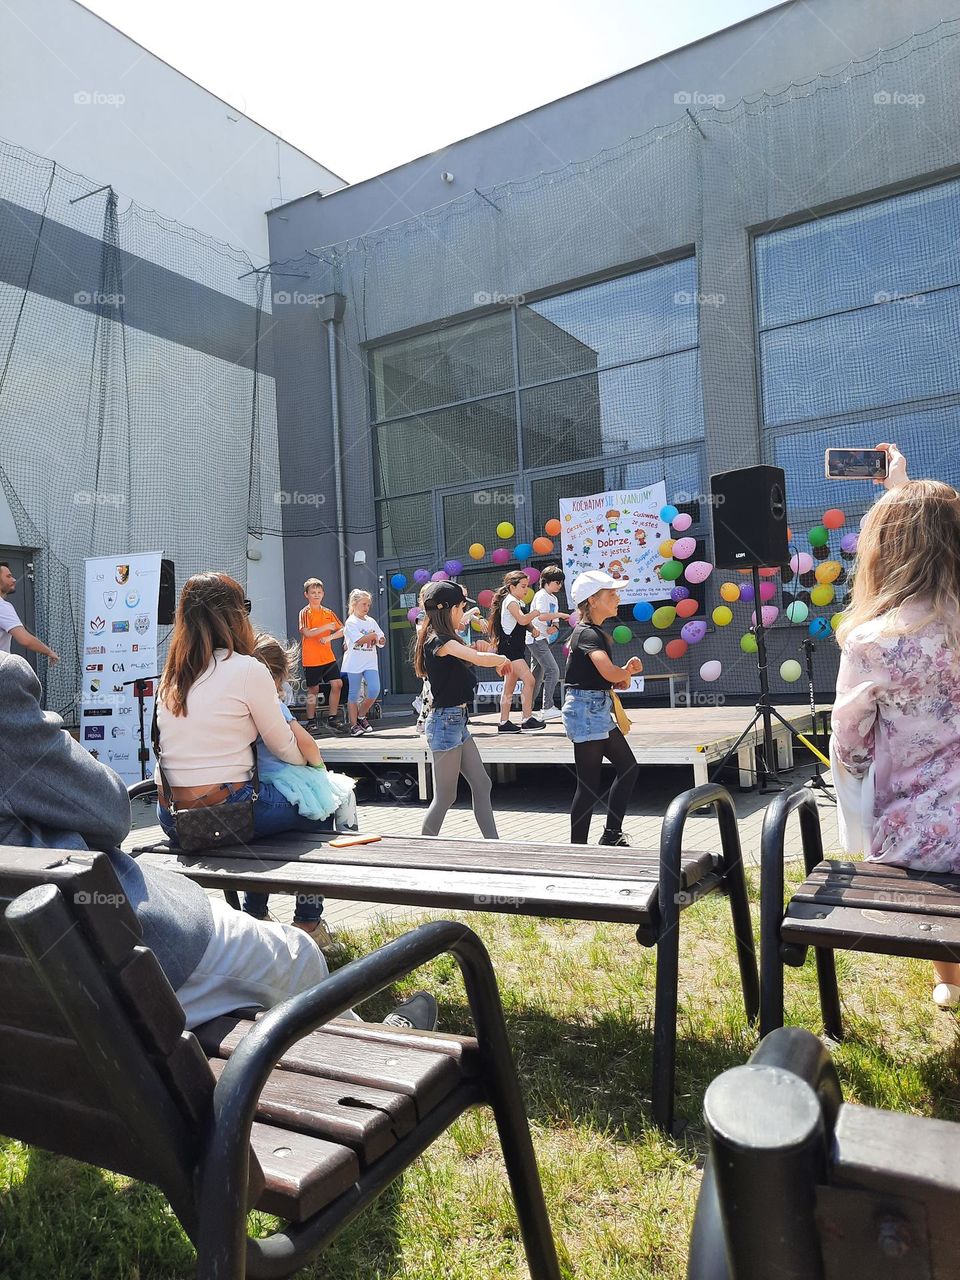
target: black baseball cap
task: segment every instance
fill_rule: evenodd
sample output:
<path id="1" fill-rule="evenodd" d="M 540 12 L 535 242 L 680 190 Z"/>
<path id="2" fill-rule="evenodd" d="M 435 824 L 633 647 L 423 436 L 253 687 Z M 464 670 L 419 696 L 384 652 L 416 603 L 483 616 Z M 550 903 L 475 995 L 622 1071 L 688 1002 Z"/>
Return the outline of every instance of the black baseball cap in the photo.
<path id="1" fill-rule="evenodd" d="M 466 594 L 465 588 L 457 583 L 449 581 L 428 582 L 423 588 L 421 594 L 421 602 L 423 606 L 436 609 L 451 608 L 461 604 L 469 608 L 478 607 L 476 601 L 469 598 Z"/>

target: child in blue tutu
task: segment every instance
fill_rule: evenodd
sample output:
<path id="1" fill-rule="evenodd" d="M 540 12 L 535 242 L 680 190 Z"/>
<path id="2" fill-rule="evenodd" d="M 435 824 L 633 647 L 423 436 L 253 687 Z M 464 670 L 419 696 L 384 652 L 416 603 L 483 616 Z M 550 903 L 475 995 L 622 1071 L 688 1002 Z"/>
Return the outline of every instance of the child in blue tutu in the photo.
<path id="1" fill-rule="evenodd" d="M 355 782 L 353 778 L 327 770 L 322 761 L 317 742 L 303 726 L 299 724 L 283 701 L 282 686 L 288 678 L 292 654 L 274 636 L 260 632 L 256 637 L 253 655 L 268 668 L 276 683 L 282 712 L 289 724 L 306 765 L 291 765 L 278 760 L 258 738 L 256 743 L 258 771 L 261 778 L 273 784 L 304 818 L 320 820 L 332 817 L 348 801 L 352 804 Z"/>

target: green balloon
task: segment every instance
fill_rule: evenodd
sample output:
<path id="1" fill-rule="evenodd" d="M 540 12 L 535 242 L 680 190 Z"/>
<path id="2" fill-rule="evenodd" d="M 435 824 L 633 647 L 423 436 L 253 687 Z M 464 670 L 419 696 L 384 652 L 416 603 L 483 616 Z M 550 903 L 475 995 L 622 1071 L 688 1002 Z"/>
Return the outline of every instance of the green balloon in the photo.
<path id="1" fill-rule="evenodd" d="M 676 618 L 676 609 L 671 606 L 662 606 L 655 610 L 651 620 L 653 625 L 659 629 L 664 629 L 670 627 L 674 622 Z"/>
<path id="2" fill-rule="evenodd" d="M 662 579 L 669 581 L 673 581 L 679 578 L 683 572 L 684 566 L 682 562 L 673 560 L 668 560 L 662 565 L 661 574 Z"/>
<path id="3" fill-rule="evenodd" d="M 630 642 L 633 637 L 630 628 L 625 625 L 617 625 L 612 632 L 613 639 L 616 643 L 624 645 Z"/>
<path id="4" fill-rule="evenodd" d="M 799 624 L 806 622 L 809 615 L 809 610 L 807 604 L 801 600 L 795 600 L 788 605 L 786 611 L 787 617 L 792 623 Z"/>
<path id="5" fill-rule="evenodd" d="M 748 632 L 743 635 L 740 640 L 740 647 L 743 652 L 748 653 L 756 653 L 758 648 L 756 639 L 753 634 Z"/>
<path id="6" fill-rule="evenodd" d="M 826 527 L 819 525 L 812 528 L 808 531 L 808 540 L 811 546 L 818 547 L 826 545 L 829 539 L 829 532 Z"/>

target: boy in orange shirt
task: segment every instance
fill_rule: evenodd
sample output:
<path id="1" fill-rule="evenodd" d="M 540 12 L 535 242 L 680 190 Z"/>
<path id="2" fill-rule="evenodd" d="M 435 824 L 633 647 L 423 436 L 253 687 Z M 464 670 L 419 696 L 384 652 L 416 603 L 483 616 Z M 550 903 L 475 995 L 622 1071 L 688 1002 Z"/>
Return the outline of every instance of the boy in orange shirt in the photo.
<path id="1" fill-rule="evenodd" d="M 316 578 L 310 578 L 304 584 L 304 594 L 308 603 L 299 614 L 299 627 L 302 640 L 302 660 L 307 688 L 306 710 L 308 730 L 320 728 L 316 712 L 318 691 L 320 683 L 329 683 L 330 695 L 328 710 L 328 725 L 333 728 L 338 709 L 342 687 L 341 673 L 330 642 L 343 636 L 343 622 L 330 610 L 323 607 L 324 589 L 323 582 Z"/>

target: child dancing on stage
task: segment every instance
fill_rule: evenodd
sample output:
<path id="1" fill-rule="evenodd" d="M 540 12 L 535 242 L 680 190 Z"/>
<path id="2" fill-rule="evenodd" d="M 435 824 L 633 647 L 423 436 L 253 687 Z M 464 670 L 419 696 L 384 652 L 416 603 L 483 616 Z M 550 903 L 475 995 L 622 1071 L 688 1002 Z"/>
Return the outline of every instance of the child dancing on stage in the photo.
<path id="1" fill-rule="evenodd" d="M 418 630 L 414 651 L 414 668 L 419 678 L 429 680 L 432 704 L 425 722 L 425 736 L 432 755 L 434 798 L 422 825 L 422 835 L 437 835 L 448 810 L 455 801 L 460 773 L 466 778 L 471 790 L 474 814 L 484 838 L 499 838 L 491 803 L 491 782 L 467 726 L 469 705 L 473 700 L 477 677 L 471 667 L 495 667 L 504 678 L 512 666 L 508 657 L 492 653 L 483 653 L 463 644 L 458 637 L 466 609 L 474 604 L 466 599 L 463 587 L 453 582 L 430 582 L 423 588 L 420 599 L 426 615 Z"/>
<path id="2" fill-rule="evenodd" d="M 380 681 L 376 649 L 385 645 L 386 639 L 377 622 L 368 616 L 372 600 L 371 593 L 356 588 L 350 592 L 348 603 L 348 617 L 343 631 L 345 655 L 340 669 L 348 680 L 348 700 L 347 705 L 351 736 L 360 736 L 374 731 L 366 716 L 380 694 Z M 360 702 L 360 685 L 362 679 L 366 685 L 366 697 Z"/>
<path id="3" fill-rule="evenodd" d="M 529 579 L 523 571 L 515 570 L 507 573 L 490 606 L 488 627 L 491 638 L 496 641 L 499 653 L 510 659 L 510 671 L 505 676 L 501 700 L 499 733 L 531 732 L 544 729 L 544 722 L 532 716 L 534 679 L 526 660 L 526 628 L 543 615 L 537 610 L 524 612 L 521 603 L 529 587 Z M 522 717 L 520 727 L 509 720 L 513 694 L 518 680 L 523 682 L 521 695 Z"/>

